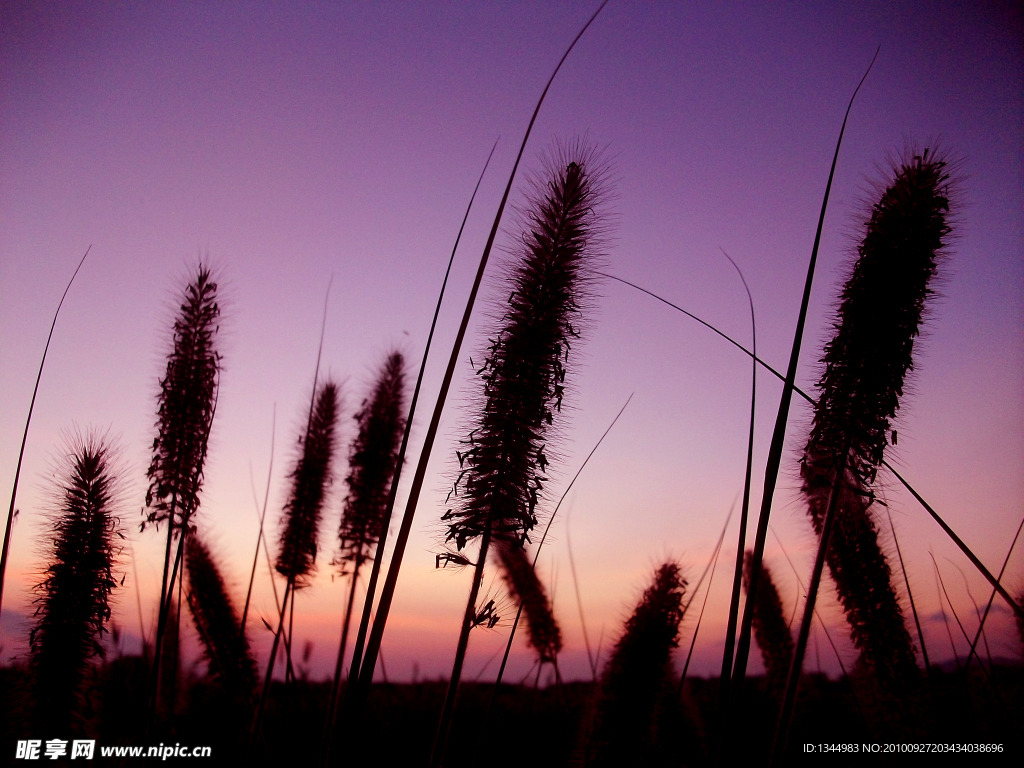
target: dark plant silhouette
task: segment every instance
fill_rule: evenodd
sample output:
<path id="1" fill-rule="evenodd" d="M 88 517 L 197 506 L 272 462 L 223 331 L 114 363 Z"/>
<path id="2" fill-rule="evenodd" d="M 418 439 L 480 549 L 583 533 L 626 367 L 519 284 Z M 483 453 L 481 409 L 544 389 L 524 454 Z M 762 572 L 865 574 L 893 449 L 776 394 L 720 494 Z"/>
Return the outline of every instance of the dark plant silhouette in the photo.
<path id="1" fill-rule="evenodd" d="M 331 481 L 331 468 L 336 444 L 335 429 L 339 410 L 337 385 L 329 380 L 320 386 L 307 432 L 299 440 L 303 452 L 290 476 L 292 488 L 284 512 L 276 569 L 295 588 L 305 587 L 307 577 L 313 569 L 318 547 L 318 533 L 324 498 Z"/>
<path id="2" fill-rule="evenodd" d="M 359 711 L 368 694 L 409 536 L 433 445 L 456 366 L 460 359 L 461 349 L 492 248 L 521 159 L 545 97 L 561 67 L 579 40 L 607 4 L 608 0 L 604 0 L 570 44 L 552 73 L 536 105 L 526 130 L 487 239 L 454 343 L 426 433 L 395 543 L 394 551 L 381 593 L 377 611 L 360 668 L 355 693 L 351 698 L 351 709 Z"/>
<path id="3" fill-rule="evenodd" d="M 527 621 L 529 645 L 537 652 L 539 663 L 555 663 L 562 646 L 561 633 L 545 590 L 525 549 L 517 545 L 501 542 L 496 547 L 496 554 L 503 572 L 503 578 L 512 596 L 522 602 Z"/>
<path id="4" fill-rule="evenodd" d="M 753 609 L 753 632 L 761 652 L 769 684 L 773 688 L 777 688 L 785 682 L 793 652 L 793 640 L 783 614 L 781 601 L 769 570 L 762 562 L 758 588 Z M 752 561 L 751 553 L 748 549 L 744 559 L 743 586 L 746 591 L 750 580 Z"/>
<path id="5" fill-rule="evenodd" d="M 588 463 L 622 415 L 632 399 L 632 392 L 622 407 L 590 451 L 573 477 L 563 491 L 562 495 L 548 519 L 542 536 L 533 554 L 533 559 L 530 566 L 534 571 L 551 527 L 563 502 Z M 525 607 L 524 600 L 520 598 L 516 615 L 509 633 L 503 657 L 493 688 L 481 731 L 486 733 L 491 712 L 501 685 L 517 628 Z M 569 545 L 570 562 L 572 565 L 573 577 L 584 635 L 594 682 L 597 682 L 597 666 L 600 655 L 600 639 L 596 650 L 592 656 L 586 633 L 586 629 L 572 555 L 572 549 Z M 560 675 L 555 665 L 556 680 L 560 682 Z M 568 545 L 568 519 L 566 532 Z M 538 669 L 542 666 L 542 662 L 538 660 Z"/>
<path id="6" fill-rule="evenodd" d="M 760 568 L 782 457 L 792 396 L 795 390 L 795 380 L 822 231 L 833 179 L 845 129 L 854 100 L 868 75 L 878 54 L 878 50 L 850 99 L 837 141 L 821 207 L 807 272 L 789 361 L 766 464 L 761 504 L 753 546 L 753 577 L 748 588 L 749 597 L 756 598 Z M 729 688 L 728 698 L 720 697 L 719 714 L 719 736 L 716 760 L 720 760 L 737 741 L 729 741 L 730 732 L 737 722 L 742 700 L 751 637 L 754 600 L 747 600 L 743 613 Z"/>
<path id="7" fill-rule="evenodd" d="M 890 422 L 898 410 L 907 372 L 913 368 L 912 353 L 937 263 L 949 232 L 946 163 L 927 151 L 895 167 L 894 177 L 873 208 L 857 258 L 840 298 L 833 339 L 826 346 L 812 429 L 800 465 L 802 488 L 815 529 L 820 534 L 827 499 L 834 482 L 836 458 L 844 445 L 850 445 L 847 466 L 848 480 L 841 493 L 826 560 L 862 660 L 885 686 L 913 678 L 917 673 L 914 650 L 891 579 L 889 564 L 878 543 L 878 530 L 871 509 L 875 499 L 872 488 L 888 441 Z"/>
<path id="8" fill-rule="evenodd" d="M 1019 614 L 1015 615 L 1018 632 L 1022 647 L 1022 652 L 1024 652 L 1024 621 Z M 1024 606 L 1024 589 L 1021 589 L 1017 595 L 1017 603 L 1022 606 Z"/>
<path id="9" fill-rule="evenodd" d="M 147 474 L 150 482 L 145 503 L 150 510 L 142 526 L 167 524 L 167 535 L 160 603 L 150 695 L 150 717 L 154 712 L 161 659 L 161 649 L 185 536 L 189 531 L 192 516 L 198 507 L 209 435 L 214 415 L 220 360 L 215 344 L 220 314 L 217 286 L 208 267 L 200 263 L 195 275 L 186 287 L 173 328 L 172 346 L 158 397 L 157 435 L 153 443 L 153 457 Z M 178 538 L 177 554 L 171 564 L 172 541 L 176 534 Z"/>
<path id="10" fill-rule="evenodd" d="M 548 462 L 547 445 L 549 429 L 562 408 L 567 363 L 580 329 L 581 304 L 594 252 L 597 221 L 594 207 L 599 201 L 599 176 L 594 179 L 596 156 L 575 145 L 558 154 L 547 178 L 540 184 L 523 215 L 526 231 L 520 240 L 519 260 L 511 265 L 507 281 L 508 301 L 497 328 L 492 333 L 482 362 L 475 371 L 483 383 L 477 419 L 457 455 L 460 469 L 448 499 L 453 503 L 441 519 L 447 524 L 447 539 L 460 551 L 479 537 L 480 545 L 432 763 L 440 763 L 471 627 L 478 614 L 477 597 L 492 540 L 504 546 L 522 547 L 537 522 L 538 505 L 543 497 Z"/>
<path id="11" fill-rule="evenodd" d="M 74 437 L 60 474 L 59 501 L 48 535 L 52 544 L 43 580 L 36 587 L 35 623 L 30 633 L 32 688 L 35 710 L 35 725 L 49 733 L 66 733 L 73 726 L 91 659 L 104 656 L 101 639 L 111 615 L 109 597 L 118 583 L 113 572 L 117 555 L 116 539 L 120 536 L 119 521 L 113 514 L 116 479 L 110 467 L 110 447 L 102 438 L 91 436 L 83 438 Z"/>
<path id="12" fill-rule="evenodd" d="M 341 638 L 325 729 L 328 733 L 333 729 L 352 612 L 359 573 L 364 563 L 374 555 L 380 533 L 387 522 L 384 518 L 387 512 L 390 489 L 398 458 L 399 444 L 404 431 L 405 370 L 403 356 L 397 351 L 389 354 L 379 374 L 371 395 L 355 418 L 359 426 L 358 433 L 350 448 L 349 473 L 345 481 L 348 489 L 339 529 L 340 551 L 336 562 L 342 566 L 342 574 L 351 574 L 351 582 L 344 615 Z"/>
<path id="13" fill-rule="evenodd" d="M 331 470 L 336 440 L 335 434 L 339 408 L 337 384 L 329 380 L 316 389 L 305 432 L 299 439 L 301 453 L 290 476 L 291 490 L 285 506 L 276 570 L 287 579 L 281 604 L 278 624 L 268 662 L 261 695 L 255 714 L 248 745 L 250 750 L 258 733 L 268 697 L 279 645 L 290 598 L 294 601 L 294 591 L 307 585 L 306 579 L 314 567 L 318 544 L 318 532 L 325 493 L 332 479 Z"/>
<path id="14" fill-rule="evenodd" d="M 1003 598 L 1019 620 L 1024 621 L 1024 607 L 1014 599 L 966 544 L 914 487 L 887 461 L 883 458 L 881 463 L 918 502 L 936 522 L 991 585 L 998 595 Z M 634 288 L 678 311 L 701 324 L 737 349 L 753 359 L 758 365 L 781 381 L 786 382 L 785 376 L 734 339 L 694 314 L 656 294 L 636 284 L 613 275 L 597 270 L 595 274 L 606 277 Z M 792 391 L 813 406 L 815 399 L 794 384 Z"/>
<path id="15" fill-rule="evenodd" d="M 185 561 L 188 580 L 187 601 L 202 643 L 210 674 L 217 679 L 231 696 L 245 699 L 252 694 L 256 678 L 256 667 L 245 636 L 219 570 L 208 549 L 196 533 L 187 537 Z"/>
<path id="16" fill-rule="evenodd" d="M 350 722 L 357 723 L 372 678 L 383 630 L 390 607 L 393 592 L 412 521 L 415 505 L 423 477 L 419 465 L 410 492 L 406 513 L 403 517 L 395 544 L 394 553 L 380 598 L 374 629 L 367 644 L 367 634 L 388 535 L 388 525 L 381 526 L 364 597 L 363 607 L 355 640 L 349 674 L 349 683 L 343 705 L 349 714 L 355 713 Z M 414 420 L 425 369 L 455 255 L 477 192 L 497 144 L 497 139 L 490 152 L 475 186 L 456 237 L 439 293 L 409 405 L 384 516 L 390 521 L 392 517 L 412 426 Z M 423 457 L 429 455 L 437 423 L 432 421 L 427 433 L 420 464 L 425 468 Z M 334 734 L 331 730 L 322 751 L 322 763 L 329 764 L 331 743 Z M 370 658 L 368 677 L 362 677 L 361 671 L 366 657 Z M 446 392 L 451 379 L 447 375 L 441 389 Z M 451 360 L 450 371 L 457 357 L 456 353 Z M 443 403 L 443 393 L 439 399 Z M 440 415 L 435 407 L 435 415 Z"/>
<path id="17" fill-rule="evenodd" d="M 678 629 L 682 616 L 682 602 L 687 585 L 675 563 L 665 563 L 657 569 L 651 586 L 647 588 L 625 627 L 623 634 L 616 644 L 603 674 L 596 719 L 584 762 L 585 766 L 644 766 L 644 754 L 652 739 L 656 711 L 661 696 L 676 691 L 670 663 L 672 650 L 678 644 Z"/>
<path id="18" fill-rule="evenodd" d="M 346 573 L 351 568 L 354 574 L 374 552 L 397 459 L 398 444 L 404 428 L 405 375 L 403 356 L 394 351 L 388 357 L 380 373 L 372 395 L 355 418 L 359 426 L 358 434 L 350 449 L 349 472 L 345 482 L 348 490 L 338 534 L 340 547 L 338 561 Z"/>

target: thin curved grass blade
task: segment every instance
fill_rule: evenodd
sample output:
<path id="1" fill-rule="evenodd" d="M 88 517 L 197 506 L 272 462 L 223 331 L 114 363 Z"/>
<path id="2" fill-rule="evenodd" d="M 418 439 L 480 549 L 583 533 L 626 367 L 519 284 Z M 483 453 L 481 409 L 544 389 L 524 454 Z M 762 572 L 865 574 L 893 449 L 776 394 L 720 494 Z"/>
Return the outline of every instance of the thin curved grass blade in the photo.
<path id="1" fill-rule="evenodd" d="M 4 534 L 3 543 L 0 549 L 0 606 L 2 606 L 6 570 L 9 554 L 13 523 L 16 513 L 15 508 L 22 464 L 34 407 L 49 346 L 62 305 L 75 279 L 91 249 L 90 245 L 77 266 L 62 295 L 54 314 L 50 329 L 41 359 L 27 415 L 20 447 Z"/>

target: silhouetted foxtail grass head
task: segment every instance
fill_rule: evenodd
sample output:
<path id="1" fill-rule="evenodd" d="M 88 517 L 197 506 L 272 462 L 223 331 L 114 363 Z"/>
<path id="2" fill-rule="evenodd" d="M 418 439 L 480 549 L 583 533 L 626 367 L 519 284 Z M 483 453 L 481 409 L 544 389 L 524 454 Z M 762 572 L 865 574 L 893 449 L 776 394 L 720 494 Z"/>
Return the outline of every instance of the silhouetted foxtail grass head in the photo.
<path id="1" fill-rule="evenodd" d="M 341 638 L 324 737 L 326 755 L 333 732 L 350 624 L 359 572 L 364 562 L 373 556 L 389 521 L 391 492 L 399 459 L 400 445 L 405 428 L 405 373 L 403 356 L 394 350 L 387 357 L 378 375 L 371 394 L 355 417 L 360 428 L 349 452 L 349 473 L 346 479 L 348 490 L 339 527 L 340 550 L 335 562 L 341 569 L 341 574 L 351 573 L 351 582 L 343 621 Z M 372 595 L 367 591 L 367 606 L 372 600 Z M 377 572 L 371 569 L 371 584 Z M 361 651 L 361 637 L 358 642 Z"/>
<path id="2" fill-rule="evenodd" d="M 512 596 L 522 603 L 527 621 L 529 645 L 536 651 L 540 662 L 554 662 L 562 648 L 562 639 L 560 629 L 554 615 L 551 603 L 526 550 L 518 545 L 502 542 L 496 548 L 497 559 L 502 568 L 504 580 Z"/>
<path id="3" fill-rule="evenodd" d="M 36 586 L 35 619 L 30 635 L 32 686 L 36 725 L 50 732 L 66 732 L 73 724 L 92 659 L 105 655 L 101 640 L 111 614 L 110 595 L 119 582 L 114 573 L 122 535 L 115 511 L 118 499 L 118 479 L 109 440 L 94 434 L 83 437 L 75 433 L 67 438 L 67 448 L 55 474 L 57 497 L 46 539 L 46 566 L 41 583 Z"/>
<path id="4" fill-rule="evenodd" d="M 770 688 L 777 688 L 785 683 L 794 649 L 793 639 L 782 611 L 782 604 L 776 587 L 769 570 L 762 561 L 761 571 L 758 578 L 752 625 L 754 634 L 761 652 Z M 747 550 L 744 557 L 743 574 L 743 590 L 748 591 L 751 578 L 753 555 L 752 550 Z"/>
<path id="5" fill-rule="evenodd" d="M 442 519 L 447 525 L 446 538 L 460 550 L 490 527 L 494 539 L 521 546 L 537 523 L 538 505 L 543 497 L 553 429 L 561 412 L 567 384 L 566 375 L 584 324 L 583 314 L 603 232 L 600 215 L 604 174 L 599 154 L 577 143 L 559 148 L 548 161 L 545 175 L 536 179 L 527 204 L 518 212 L 520 229 L 498 298 L 492 308 L 493 324 L 484 353 L 473 365 L 481 385 L 471 429 L 457 454 L 459 469 L 449 500 L 454 502 Z"/>
<path id="6" fill-rule="evenodd" d="M 405 372 L 403 355 L 396 351 L 388 355 L 379 373 L 371 394 L 355 417 L 358 424 L 358 433 L 350 448 L 349 473 L 345 481 L 348 488 L 339 530 L 340 552 L 338 558 L 343 568 L 350 566 L 357 571 L 362 563 L 371 556 L 377 543 L 398 456 L 398 451 L 405 424 Z"/>
<path id="7" fill-rule="evenodd" d="M 849 444 L 845 478 L 826 559 L 862 660 L 883 684 L 913 678 L 917 672 L 914 650 L 891 579 L 890 568 L 878 542 L 878 530 L 870 507 L 874 502 L 873 484 L 889 439 L 891 423 L 897 412 L 908 372 L 913 369 L 913 352 L 938 267 L 950 234 L 949 163 L 927 149 L 896 164 L 868 218 L 852 269 L 840 297 L 832 340 L 826 344 L 811 433 L 801 459 L 802 489 L 815 530 L 820 534 L 839 453 Z"/>
<path id="8" fill-rule="evenodd" d="M 566 374 L 574 343 L 580 338 L 586 286 L 599 250 L 601 174 L 596 154 L 576 144 L 558 151 L 520 215 L 521 230 L 499 296 L 487 345 L 474 371 L 481 383 L 468 435 L 456 452 L 459 469 L 447 501 L 452 502 L 440 520 L 446 525 L 445 543 L 452 542 L 459 554 L 474 540 L 480 539 L 471 587 L 430 765 L 441 765 L 470 631 L 489 606 L 476 603 L 492 540 L 497 546 L 523 547 L 537 522 L 551 455 L 552 428 L 561 413 L 566 389 Z"/>
<path id="9" fill-rule="evenodd" d="M 678 631 L 683 612 L 682 603 L 688 585 L 676 563 L 667 562 L 656 569 L 651 585 L 645 590 L 615 646 L 603 673 L 598 711 L 584 763 L 588 766 L 644 765 L 644 752 L 653 738 L 655 714 L 662 696 L 675 691 L 671 669 L 671 653 L 678 643 Z"/>
<path id="10" fill-rule="evenodd" d="M 285 506 L 276 569 L 297 588 L 305 585 L 306 576 L 313 570 L 317 552 L 319 527 L 324 499 L 332 478 L 331 473 L 336 441 L 336 426 L 339 410 L 339 389 L 333 381 L 329 380 L 320 385 L 315 395 L 313 408 L 308 421 L 308 428 L 299 439 L 301 453 L 291 474 L 291 490 Z"/>
<path id="11" fill-rule="evenodd" d="M 251 695 L 256 682 L 256 666 L 222 576 L 208 548 L 196 532 L 186 538 L 185 561 L 188 578 L 187 601 L 204 650 L 210 674 L 218 680 L 229 694 L 243 698 Z"/>
<path id="12" fill-rule="evenodd" d="M 192 517 L 198 508 L 210 432 L 215 412 L 221 359 L 216 347 L 220 315 L 217 285 L 208 266 L 200 263 L 185 286 L 174 321 L 170 349 L 158 396 L 157 435 L 154 440 L 152 458 L 147 474 L 150 483 L 146 495 L 146 506 L 150 509 L 140 528 L 167 522 L 167 531 L 154 656 L 150 685 L 149 725 L 155 717 L 163 656 L 162 650 L 169 609 L 183 552 L 184 538 L 193 527 Z M 177 552 L 172 555 L 172 543 L 176 534 L 178 538 Z M 169 694 L 174 698 L 173 682 Z"/>
<path id="13" fill-rule="evenodd" d="M 161 380 L 158 401 L 157 435 L 153 443 L 153 457 L 147 474 L 150 482 L 145 503 L 150 510 L 142 527 L 170 520 L 172 526 L 186 524 L 198 505 L 209 436 L 214 414 L 221 357 L 216 348 L 216 337 L 219 329 L 220 309 L 217 285 L 208 266 L 201 263 L 186 286 L 174 321 L 171 347 L 164 376 Z"/>

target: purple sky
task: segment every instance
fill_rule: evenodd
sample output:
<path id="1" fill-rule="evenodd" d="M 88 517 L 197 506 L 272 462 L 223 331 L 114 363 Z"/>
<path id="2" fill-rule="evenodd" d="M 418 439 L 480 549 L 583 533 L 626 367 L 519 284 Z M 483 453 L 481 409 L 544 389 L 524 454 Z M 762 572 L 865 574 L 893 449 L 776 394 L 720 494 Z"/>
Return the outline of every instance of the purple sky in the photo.
<path id="1" fill-rule="evenodd" d="M 396 345 L 418 363 L 446 261 L 473 185 L 495 137 L 501 138 L 457 255 L 413 440 L 416 455 L 482 246 L 532 109 L 554 64 L 596 5 L 587 3 L 422 4 L 1 4 L 0 23 L 0 504 L 7 509 L 24 417 L 54 307 L 85 247 L 93 249 L 61 312 L 42 382 L 25 457 L 0 639 L 5 659 L 24 650 L 25 622 L 39 570 L 49 473 L 64 430 L 98 428 L 118 437 L 125 469 L 123 521 L 133 543 L 148 629 L 162 556 L 156 534 L 138 535 L 155 411 L 177 291 L 201 254 L 218 268 L 225 298 L 224 370 L 199 519 L 241 602 L 257 533 L 250 468 L 263 495 L 275 403 L 277 431 L 270 513 L 276 524 L 312 379 L 324 292 L 333 274 L 323 360 L 345 386 L 344 444 L 354 435 L 352 417 L 386 351 Z M 743 268 L 757 307 L 761 357 L 785 367 L 828 168 L 846 102 L 878 45 L 882 51 L 851 112 L 825 225 L 798 383 L 811 388 L 833 303 L 880 167 L 908 146 L 943 146 L 956 161 L 955 232 L 898 422 L 899 446 L 887 456 L 996 572 L 1024 511 L 1024 50 L 1024 23 L 1014 3 L 893 3 L 722 5 L 612 2 L 578 44 L 551 89 L 530 141 L 512 200 L 553 140 L 583 136 L 607 152 L 614 180 L 606 264 L 611 272 L 656 291 L 747 343 L 751 335 L 745 294 L 721 247 Z M 743 355 L 694 322 L 618 283 L 601 283 L 577 363 L 552 491 L 555 499 L 631 392 L 635 399 L 567 498 L 540 562 L 567 640 L 562 669 L 572 678 L 588 669 L 565 545 L 570 532 L 588 631 L 608 649 L 657 563 L 677 557 L 695 581 L 743 483 L 750 369 Z M 433 571 L 442 505 L 474 381 L 461 365 L 434 453 L 383 650 L 391 677 L 448 674 L 470 574 Z M 933 659 L 950 657 L 929 552 L 933 550 L 955 607 L 969 630 L 977 625 L 970 599 L 988 599 L 983 580 L 912 499 L 882 475 Z M 344 585 L 330 577 L 344 466 L 340 468 L 321 538 L 318 580 L 297 600 L 296 635 L 313 642 L 312 675 L 325 675 L 337 642 Z M 797 493 L 796 459 L 810 421 L 806 407 L 795 404 L 772 526 L 806 581 L 816 544 Z M 714 673 L 720 658 L 732 556 L 724 551 L 694 656 L 696 674 Z M 755 507 L 781 387 L 760 376 L 755 465 Z M 126 548 L 115 619 L 137 638 L 135 574 Z M 798 598 L 794 575 L 773 535 L 765 553 L 788 607 Z M 998 603 L 989 638 L 993 654 L 1020 653 L 1009 612 Z M 506 630 L 474 633 L 466 675 L 474 677 L 504 640 Z M 855 656 L 829 583 L 819 603 L 847 662 Z M 271 619 L 273 600 L 264 566 L 253 598 L 257 614 Z M 1007 586 L 1024 588 L 1023 544 L 1009 561 Z M 479 351 L 486 324 L 478 314 L 462 358 Z M 525 675 L 530 655 L 518 641 L 510 675 Z M 820 665 L 838 672 L 832 650 L 820 639 Z M 258 620 L 249 626 L 259 649 L 270 643 Z M 500 295 L 493 268 L 484 295 Z M 696 616 L 690 615 L 681 636 L 687 646 Z"/>

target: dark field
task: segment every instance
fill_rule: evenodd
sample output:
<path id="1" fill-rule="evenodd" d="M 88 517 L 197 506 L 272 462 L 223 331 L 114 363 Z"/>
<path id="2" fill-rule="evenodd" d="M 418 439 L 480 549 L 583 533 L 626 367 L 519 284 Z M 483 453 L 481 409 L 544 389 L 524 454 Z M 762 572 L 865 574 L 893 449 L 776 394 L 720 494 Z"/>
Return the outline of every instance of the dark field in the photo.
<path id="1" fill-rule="evenodd" d="M 936 671 L 912 698 L 884 710 L 902 712 L 903 721 L 886 720 L 866 684 L 807 674 L 802 681 L 786 762 L 804 761 L 804 745 L 880 743 L 962 744 L 1003 744 L 1003 753 L 960 758 L 997 763 L 1018 759 L 1024 713 L 1024 667 L 996 665 L 989 680 L 977 668 L 967 677 L 960 673 Z M 146 668 L 138 657 L 125 657 L 106 664 L 89 700 L 88 719 L 79 723 L 78 734 L 30 734 L 20 705 L 24 670 L 11 666 L 0 671 L 2 690 L 2 764 L 29 764 L 13 758 L 18 738 L 96 738 L 97 761 L 115 764 L 117 760 L 99 758 L 99 746 L 171 743 L 212 746 L 212 758 L 202 764 L 228 765 L 242 757 L 249 720 L 248 707 L 228 700 L 216 683 L 197 679 L 183 685 L 173 731 L 158 731 L 144 743 Z M 538 690 L 528 685 L 502 685 L 486 728 L 483 722 L 493 685 L 472 683 L 461 685 L 446 766 L 570 766 L 580 762 L 587 717 L 592 717 L 593 685 L 573 682 Z M 409 684 L 375 684 L 355 736 L 338 733 L 346 750 L 342 764 L 421 765 L 427 762 L 447 684 L 438 680 Z M 687 679 L 681 699 L 664 696 L 647 742 L 637 744 L 637 766 L 712 766 L 716 679 Z M 330 685 L 299 680 L 288 685 L 275 683 L 266 712 L 265 740 L 252 757 L 252 765 L 316 765 Z M 777 715 L 777 697 L 767 693 L 764 677 L 749 680 L 743 743 L 735 745 L 749 759 L 765 762 Z M 820 754 L 813 761 L 848 759 L 843 756 Z M 138 763 L 138 759 L 122 759 L 121 764 Z"/>

